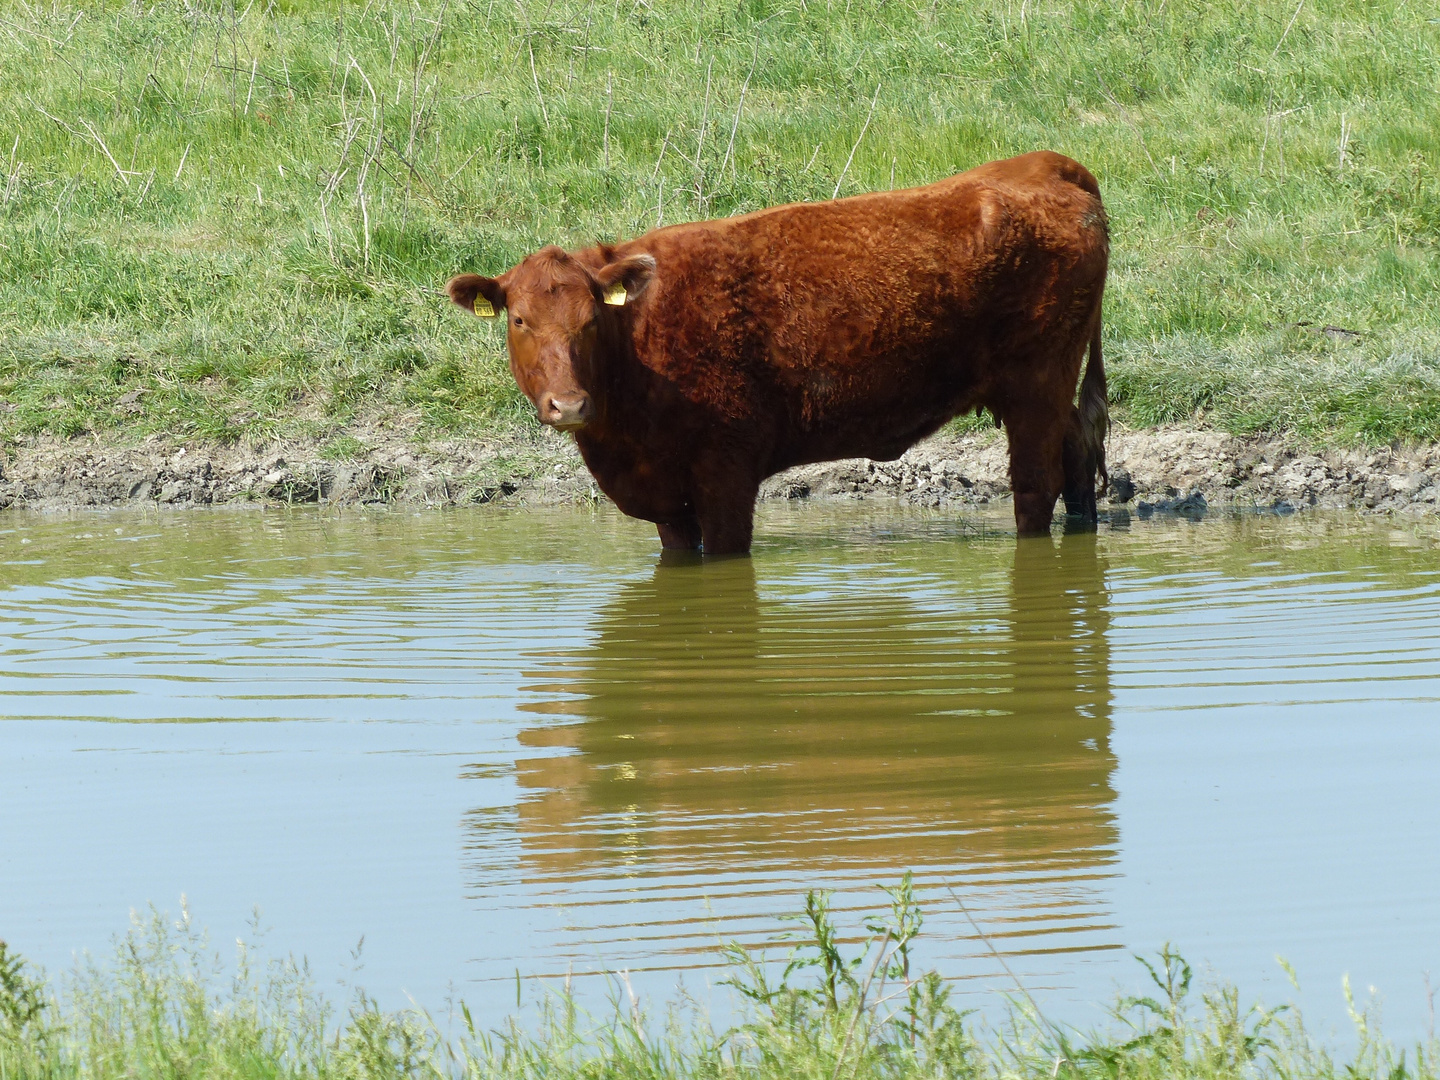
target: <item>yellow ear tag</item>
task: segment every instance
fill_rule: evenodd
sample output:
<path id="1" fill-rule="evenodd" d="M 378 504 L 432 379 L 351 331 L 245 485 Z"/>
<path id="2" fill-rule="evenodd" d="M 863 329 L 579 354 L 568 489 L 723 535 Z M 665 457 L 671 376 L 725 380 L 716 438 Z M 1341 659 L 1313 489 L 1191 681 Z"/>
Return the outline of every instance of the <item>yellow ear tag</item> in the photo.
<path id="1" fill-rule="evenodd" d="M 615 306 L 623 306 L 627 299 L 627 291 L 623 283 L 617 282 L 605 288 L 603 295 L 604 302 L 608 305 Z"/>
<path id="2" fill-rule="evenodd" d="M 474 314 L 479 317 L 484 318 L 492 318 L 496 317 L 496 310 L 489 300 L 481 296 L 477 296 L 474 301 Z"/>

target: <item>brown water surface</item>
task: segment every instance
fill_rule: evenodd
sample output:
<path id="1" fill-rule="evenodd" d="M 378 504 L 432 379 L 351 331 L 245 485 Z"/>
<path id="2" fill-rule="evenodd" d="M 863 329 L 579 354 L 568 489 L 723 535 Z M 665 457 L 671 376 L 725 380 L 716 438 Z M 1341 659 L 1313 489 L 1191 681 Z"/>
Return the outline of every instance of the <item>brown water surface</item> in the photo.
<path id="1" fill-rule="evenodd" d="M 1440 863 L 1434 778 L 1440 771 L 1440 570 L 1434 528 L 1319 517 L 1157 522 L 1018 544 L 1002 520 L 868 504 L 763 510 L 753 560 L 661 562 L 648 529 L 611 513 L 562 511 L 0 516 L 0 822 L 0 936 L 55 969 L 81 949 L 103 950 L 131 907 L 189 905 L 224 940 L 258 904 L 273 942 L 396 1003 L 458 995 L 496 1009 L 514 1006 L 515 976 L 625 970 L 649 993 L 714 979 L 717 943 L 733 939 L 783 956 L 783 923 L 808 888 L 830 888 L 850 928 L 885 901 L 876 888 L 913 869 L 928 914 L 921 959 L 955 979 L 962 998 L 989 1011 L 1013 984 L 990 947 L 1059 1015 L 1082 1024 L 1139 972 L 1129 955 L 1174 939 L 1194 960 L 1273 998 L 1294 996 L 1272 958 L 1283 953 L 1298 967 L 1307 1006 L 1323 1020 L 1342 1018 L 1340 976 L 1379 990 L 1396 1034 L 1419 1034 L 1425 1022 L 1423 974 L 1440 968 Z"/>

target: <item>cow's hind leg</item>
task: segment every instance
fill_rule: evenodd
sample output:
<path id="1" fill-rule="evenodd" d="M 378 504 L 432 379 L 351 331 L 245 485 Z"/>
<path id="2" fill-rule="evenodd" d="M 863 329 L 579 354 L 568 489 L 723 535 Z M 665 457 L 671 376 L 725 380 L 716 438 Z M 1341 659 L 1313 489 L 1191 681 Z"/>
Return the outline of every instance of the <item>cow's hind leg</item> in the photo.
<path id="1" fill-rule="evenodd" d="M 1028 415 L 1004 417 L 1010 451 L 1012 488 L 1017 529 L 1020 535 L 1040 535 L 1049 533 L 1056 501 L 1065 485 L 1064 448 L 1067 430 L 1065 413 L 1037 412 Z"/>
<path id="2" fill-rule="evenodd" d="M 1081 428 L 1081 421 L 1078 409 L 1072 408 L 1062 448 L 1063 482 L 1062 494 L 1067 516 L 1094 527 L 1098 522 L 1096 499 L 1096 465 L 1085 452 Z"/>

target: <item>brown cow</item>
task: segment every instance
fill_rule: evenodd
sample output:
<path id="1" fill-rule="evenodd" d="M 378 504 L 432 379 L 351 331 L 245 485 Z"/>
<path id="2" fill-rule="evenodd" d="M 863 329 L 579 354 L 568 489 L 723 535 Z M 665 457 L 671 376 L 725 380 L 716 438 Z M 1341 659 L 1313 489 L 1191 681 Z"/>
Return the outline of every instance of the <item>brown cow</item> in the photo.
<path id="1" fill-rule="evenodd" d="M 756 492 L 764 478 L 795 465 L 858 456 L 889 460 L 968 409 L 988 409 L 1007 430 L 1017 526 L 1022 535 L 1049 531 L 1057 496 L 1064 495 L 1067 511 L 1095 521 L 1096 473 L 1103 478 L 1107 407 L 1101 347 L 1101 306 L 1108 256 L 1107 224 L 1095 178 L 1082 166 L 1059 154 L 1039 152 L 982 166 L 926 187 L 774 208 L 727 219 L 663 227 L 628 242 L 568 252 L 550 245 L 496 278 L 459 274 L 446 287 L 453 302 L 483 316 L 507 310 L 511 372 L 545 424 L 573 433 L 598 486 L 626 513 L 656 523 L 663 546 L 728 554 L 750 550 Z M 1075 406 L 1076 385 L 1087 345 L 1091 354 Z"/>

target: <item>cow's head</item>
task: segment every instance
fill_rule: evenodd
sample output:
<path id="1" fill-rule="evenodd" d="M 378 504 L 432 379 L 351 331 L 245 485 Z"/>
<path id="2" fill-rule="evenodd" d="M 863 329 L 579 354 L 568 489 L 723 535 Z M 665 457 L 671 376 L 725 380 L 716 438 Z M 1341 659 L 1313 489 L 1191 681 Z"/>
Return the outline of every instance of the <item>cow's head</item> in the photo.
<path id="1" fill-rule="evenodd" d="M 535 406 L 540 421 L 563 431 L 578 431 L 595 417 L 594 394 L 598 393 L 600 377 L 596 345 L 601 320 L 610 316 L 608 312 L 632 302 L 646 289 L 656 265 L 648 254 L 633 255 L 592 270 L 558 247 L 550 246 L 532 255 L 496 279 L 466 273 L 450 279 L 445 289 L 454 303 L 482 317 L 506 317 L 510 367 L 518 385 Z"/>

